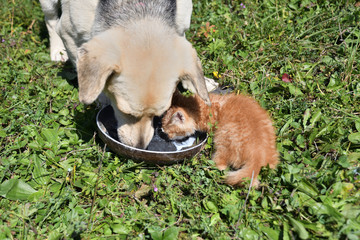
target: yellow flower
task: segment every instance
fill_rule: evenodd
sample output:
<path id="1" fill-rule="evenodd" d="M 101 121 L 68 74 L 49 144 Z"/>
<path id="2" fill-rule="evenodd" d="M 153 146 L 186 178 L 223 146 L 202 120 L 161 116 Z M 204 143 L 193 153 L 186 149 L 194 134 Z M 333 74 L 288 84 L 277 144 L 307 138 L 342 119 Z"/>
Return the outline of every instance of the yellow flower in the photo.
<path id="1" fill-rule="evenodd" d="M 216 71 L 214 71 L 213 74 L 214 77 L 219 79 L 220 77 L 221 79 L 221 75 Z"/>

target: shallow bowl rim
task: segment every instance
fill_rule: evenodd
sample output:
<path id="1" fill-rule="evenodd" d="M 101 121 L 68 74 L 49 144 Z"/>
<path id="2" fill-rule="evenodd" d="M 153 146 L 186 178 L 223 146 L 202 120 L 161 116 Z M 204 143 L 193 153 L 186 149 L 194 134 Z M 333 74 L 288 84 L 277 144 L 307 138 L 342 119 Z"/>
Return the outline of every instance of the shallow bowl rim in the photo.
<path id="1" fill-rule="evenodd" d="M 208 138 L 208 134 L 206 133 L 205 132 L 206 136 L 203 141 L 202 141 L 195 145 L 191 147 L 176 151 L 155 151 L 143 149 L 141 149 L 127 145 L 113 138 L 107 133 L 103 131 L 101 126 L 99 124 L 99 116 L 104 109 L 109 106 L 111 106 L 112 105 L 109 105 L 102 107 L 98 112 L 96 116 L 96 122 L 98 130 L 103 134 L 109 139 L 116 143 L 124 148 L 127 148 L 133 151 L 152 154 L 173 154 L 184 153 L 190 151 L 203 145 Z"/>

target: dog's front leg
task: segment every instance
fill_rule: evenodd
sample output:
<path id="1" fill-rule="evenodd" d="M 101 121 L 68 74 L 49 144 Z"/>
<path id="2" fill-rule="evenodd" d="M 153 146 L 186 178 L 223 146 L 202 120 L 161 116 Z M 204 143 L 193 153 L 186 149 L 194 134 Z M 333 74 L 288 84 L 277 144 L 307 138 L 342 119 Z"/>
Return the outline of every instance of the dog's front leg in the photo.
<path id="1" fill-rule="evenodd" d="M 176 22 L 177 28 L 179 35 L 183 36 L 185 35 L 185 31 L 187 31 L 190 27 L 191 18 L 193 5 L 192 4 L 192 0 L 176 0 Z"/>
<path id="2" fill-rule="evenodd" d="M 46 25 L 49 34 L 50 48 L 50 56 L 52 61 L 62 61 L 64 62 L 68 60 L 68 57 L 63 43 L 60 37 L 57 33 L 56 31 L 56 27 L 59 21 L 59 1 L 57 0 L 40 0 L 40 2 L 42 9 L 44 13 Z"/>

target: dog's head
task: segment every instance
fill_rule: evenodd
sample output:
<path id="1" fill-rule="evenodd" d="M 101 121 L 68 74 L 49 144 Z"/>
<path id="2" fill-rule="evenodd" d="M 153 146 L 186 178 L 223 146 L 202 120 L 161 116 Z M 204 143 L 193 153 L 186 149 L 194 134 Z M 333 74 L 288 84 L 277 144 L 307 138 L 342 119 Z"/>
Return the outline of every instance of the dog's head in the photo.
<path id="1" fill-rule="evenodd" d="M 89 104 L 96 100 L 100 93 L 104 92 L 109 98 L 114 109 L 118 125 L 118 134 L 121 141 L 128 145 L 140 148 L 146 148 L 153 136 L 154 130 L 152 124 L 153 117 L 162 115 L 170 106 L 172 97 L 178 82 L 182 81 L 183 86 L 196 93 L 206 102 L 210 103 L 201 67 L 195 50 L 186 39 L 155 23 L 129 29 L 120 28 L 108 30 L 94 37 L 79 49 L 77 65 L 79 86 L 79 98 L 81 102 Z"/>

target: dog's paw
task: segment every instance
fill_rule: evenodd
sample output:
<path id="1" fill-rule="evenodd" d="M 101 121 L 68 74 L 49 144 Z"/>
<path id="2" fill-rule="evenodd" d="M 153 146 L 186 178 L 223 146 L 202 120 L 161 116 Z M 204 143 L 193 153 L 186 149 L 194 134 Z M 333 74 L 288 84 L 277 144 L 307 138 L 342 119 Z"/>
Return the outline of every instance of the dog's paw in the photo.
<path id="1" fill-rule="evenodd" d="M 69 59 L 65 49 L 52 49 L 50 54 L 51 60 L 51 61 L 60 62 L 65 62 Z"/>
<path id="2" fill-rule="evenodd" d="M 62 62 L 66 62 L 69 58 L 64 45 L 61 39 L 54 30 L 50 33 L 49 31 L 50 37 L 50 55 L 51 61 Z"/>

